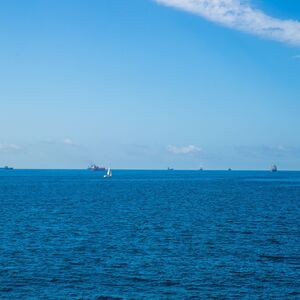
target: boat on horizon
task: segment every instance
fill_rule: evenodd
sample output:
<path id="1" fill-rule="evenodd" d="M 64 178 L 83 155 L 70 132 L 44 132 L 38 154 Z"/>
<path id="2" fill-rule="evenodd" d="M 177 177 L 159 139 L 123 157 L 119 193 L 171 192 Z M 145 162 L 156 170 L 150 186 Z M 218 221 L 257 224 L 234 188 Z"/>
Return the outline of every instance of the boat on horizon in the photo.
<path id="1" fill-rule="evenodd" d="M 167 170 L 170 171 L 174 171 L 174 168 L 172 168 L 168 167 Z"/>
<path id="2" fill-rule="evenodd" d="M 107 171 L 107 172 L 104 176 L 104 178 L 111 178 L 112 176 L 112 171 L 109 167 Z"/>
<path id="3" fill-rule="evenodd" d="M 271 168 L 271 172 L 273 172 L 273 173 L 278 171 L 278 169 L 276 165 L 273 165 Z"/>
<path id="4" fill-rule="evenodd" d="M 93 164 L 89 166 L 88 169 L 88 170 L 93 171 L 106 171 L 106 168 L 104 167 L 100 167 L 95 164 Z"/>
<path id="5" fill-rule="evenodd" d="M 0 167 L 0 170 L 13 170 L 14 168 L 13 167 L 5 166 L 4 167 Z"/>

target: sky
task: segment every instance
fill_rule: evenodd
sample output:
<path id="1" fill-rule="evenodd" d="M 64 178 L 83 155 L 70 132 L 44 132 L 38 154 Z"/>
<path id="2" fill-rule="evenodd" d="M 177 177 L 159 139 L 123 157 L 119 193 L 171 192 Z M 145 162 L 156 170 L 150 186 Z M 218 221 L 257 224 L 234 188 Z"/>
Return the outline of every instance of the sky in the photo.
<path id="1" fill-rule="evenodd" d="M 0 109 L 0 164 L 21 168 L 85 168 L 91 163 L 118 168 L 143 169 L 164 169 L 169 166 L 178 169 L 255 169 L 264 170 L 276 163 L 280 169 L 300 170 L 300 100 L 300 2 L 291 0 L 75 0 L 0 0 Z"/>

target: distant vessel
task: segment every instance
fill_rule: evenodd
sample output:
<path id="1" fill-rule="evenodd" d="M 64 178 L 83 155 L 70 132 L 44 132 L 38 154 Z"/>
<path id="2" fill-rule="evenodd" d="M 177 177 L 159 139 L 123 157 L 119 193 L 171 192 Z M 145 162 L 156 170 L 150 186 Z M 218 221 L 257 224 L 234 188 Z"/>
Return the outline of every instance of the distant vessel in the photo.
<path id="1" fill-rule="evenodd" d="M 275 165 L 274 164 L 271 168 L 271 172 L 277 172 L 278 170 L 277 166 Z"/>
<path id="2" fill-rule="evenodd" d="M 4 166 L 5 167 L 1 167 L 0 170 L 13 170 L 13 168 L 12 167 Z"/>
<path id="3" fill-rule="evenodd" d="M 104 175 L 104 178 L 111 178 L 112 176 L 112 170 L 110 168 L 106 171 L 108 172 Z"/>
<path id="4" fill-rule="evenodd" d="M 199 170 L 200 171 L 201 171 L 205 170 L 201 167 Z"/>
<path id="5" fill-rule="evenodd" d="M 174 171 L 174 168 L 172 168 L 168 167 L 167 170 L 170 171 Z"/>
<path id="6" fill-rule="evenodd" d="M 106 171 L 106 168 L 104 167 L 100 167 L 94 164 L 90 165 L 88 168 L 88 170 L 95 171 Z"/>
<path id="7" fill-rule="evenodd" d="M 228 171 L 232 171 L 231 167 L 230 169 L 229 167 Z"/>

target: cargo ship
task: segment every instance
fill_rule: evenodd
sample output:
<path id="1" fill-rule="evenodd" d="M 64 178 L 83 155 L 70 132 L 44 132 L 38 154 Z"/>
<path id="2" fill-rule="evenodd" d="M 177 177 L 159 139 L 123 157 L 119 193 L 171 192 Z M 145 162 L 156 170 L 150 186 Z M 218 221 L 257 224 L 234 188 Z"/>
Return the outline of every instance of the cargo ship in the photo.
<path id="1" fill-rule="evenodd" d="M 277 166 L 275 165 L 274 164 L 271 168 L 271 172 L 277 172 L 278 170 Z"/>
<path id="2" fill-rule="evenodd" d="M 100 167 L 94 164 L 90 165 L 88 168 L 88 170 L 93 171 L 106 171 L 106 168 L 104 167 Z"/>
<path id="3" fill-rule="evenodd" d="M 0 167 L 0 170 L 13 170 L 13 168 L 12 167 L 4 166 L 5 167 Z"/>

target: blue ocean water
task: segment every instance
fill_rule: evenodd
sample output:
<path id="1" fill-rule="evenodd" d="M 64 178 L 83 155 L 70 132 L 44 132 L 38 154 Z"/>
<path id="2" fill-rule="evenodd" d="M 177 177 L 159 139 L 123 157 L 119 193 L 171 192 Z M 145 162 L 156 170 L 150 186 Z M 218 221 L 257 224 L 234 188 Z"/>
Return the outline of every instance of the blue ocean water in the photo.
<path id="1" fill-rule="evenodd" d="M 0 171 L 0 299 L 300 299 L 300 172 L 271 172 L 155 171 L 114 171 L 114 177 L 106 180 L 102 178 L 101 173 L 84 171 L 15 171 Z"/>

